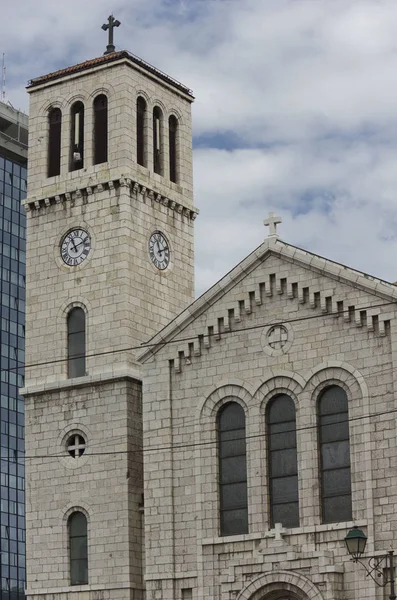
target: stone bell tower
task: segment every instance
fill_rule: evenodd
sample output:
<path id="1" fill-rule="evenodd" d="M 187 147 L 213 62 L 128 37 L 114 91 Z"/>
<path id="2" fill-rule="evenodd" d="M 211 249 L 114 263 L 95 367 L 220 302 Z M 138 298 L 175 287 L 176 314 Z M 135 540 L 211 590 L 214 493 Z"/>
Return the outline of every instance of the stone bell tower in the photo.
<path id="1" fill-rule="evenodd" d="M 30 99 L 28 196 L 25 203 L 28 219 L 27 278 L 27 361 L 37 366 L 27 368 L 24 393 L 26 401 L 26 451 L 28 456 L 27 529 L 28 597 L 41 599 L 74 597 L 113 600 L 129 598 L 139 600 L 143 593 L 141 504 L 142 500 L 141 389 L 140 371 L 135 358 L 139 347 L 193 300 L 193 223 L 197 213 L 193 205 L 192 177 L 191 90 L 127 51 L 114 52 L 113 28 L 120 23 L 108 17 L 109 41 L 105 55 L 31 80 L 28 86 Z"/>

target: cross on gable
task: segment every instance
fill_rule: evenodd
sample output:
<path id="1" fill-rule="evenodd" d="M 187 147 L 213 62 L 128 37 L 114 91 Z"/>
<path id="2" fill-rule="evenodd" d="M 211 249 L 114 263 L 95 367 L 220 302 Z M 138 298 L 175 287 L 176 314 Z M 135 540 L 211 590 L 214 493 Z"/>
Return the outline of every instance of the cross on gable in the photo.
<path id="1" fill-rule="evenodd" d="M 119 27 L 121 23 L 118 20 L 114 19 L 113 15 L 108 16 L 108 24 L 103 24 L 101 28 L 105 31 L 109 30 L 108 39 L 108 43 L 105 53 L 104 51 L 104 55 L 111 54 L 109 53 L 115 52 L 115 49 L 113 37 L 114 28 Z"/>
<path id="2" fill-rule="evenodd" d="M 269 212 L 269 216 L 268 218 L 264 220 L 264 225 L 269 227 L 269 233 L 268 237 L 279 237 L 277 233 L 277 224 L 278 224 L 282 223 L 282 219 L 280 216 L 276 216 L 273 212 Z"/>

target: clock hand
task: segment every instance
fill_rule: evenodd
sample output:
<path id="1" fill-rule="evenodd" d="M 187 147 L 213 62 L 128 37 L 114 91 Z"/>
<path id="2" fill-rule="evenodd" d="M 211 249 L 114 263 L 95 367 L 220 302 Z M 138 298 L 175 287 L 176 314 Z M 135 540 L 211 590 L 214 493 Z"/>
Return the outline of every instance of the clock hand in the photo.
<path id="1" fill-rule="evenodd" d="M 75 243 L 74 238 L 71 238 L 72 243 L 75 251 L 77 252 L 77 248 Z"/>

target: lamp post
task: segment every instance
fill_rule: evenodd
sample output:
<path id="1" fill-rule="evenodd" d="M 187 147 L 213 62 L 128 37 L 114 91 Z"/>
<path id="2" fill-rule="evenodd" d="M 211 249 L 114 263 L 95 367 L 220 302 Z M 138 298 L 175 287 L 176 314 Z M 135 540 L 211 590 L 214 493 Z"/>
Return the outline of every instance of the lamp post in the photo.
<path id="1" fill-rule="evenodd" d="M 365 550 L 367 537 L 356 525 L 349 532 L 344 539 L 348 552 L 354 562 L 362 565 L 366 571 L 367 575 L 371 577 L 376 584 L 381 587 L 386 587 L 390 582 L 390 591 L 389 600 L 396 600 L 395 587 L 394 552 L 392 549 L 383 555 L 368 557 L 368 566 L 360 559 Z"/>

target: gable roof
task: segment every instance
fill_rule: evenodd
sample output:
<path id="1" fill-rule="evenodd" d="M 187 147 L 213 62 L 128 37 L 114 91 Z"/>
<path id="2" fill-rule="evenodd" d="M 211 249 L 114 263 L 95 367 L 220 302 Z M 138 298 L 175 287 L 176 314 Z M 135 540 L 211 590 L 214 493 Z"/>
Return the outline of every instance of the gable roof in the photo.
<path id="1" fill-rule="evenodd" d="M 98 66 L 107 65 L 116 61 L 123 59 L 132 65 L 136 65 L 174 88 L 190 97 L 192 102 L 194 100 L 193 93 L 190 89 L 140 58 L 127 51 L 123 50 L 98 57 L 59 70 L 30 80 L 27 87 L 28 91 L 37 86 L 55 81 L 63 77 L 79 73 Z"/>
<path id="2" fill-rule="evenodd" d="M 397 302 L 397 288 L 395 284 L 383 280 L 312 253 L 287 243 L 274 236 L 268 238 L 258 247 L 220 280 L 194 301 L 181 313 L 147 342 L 147 345 L 138 356 L 138 361 L 143 363 L 154 354 L 161 349 L 162 345 L 169 342 L 207 309 L 211 306 L 247 275 L 251 272 L 271 254 L 290 261 L 323 275 L 346 284 L 353 285 L 357 288 L 392 303 Z"/>

